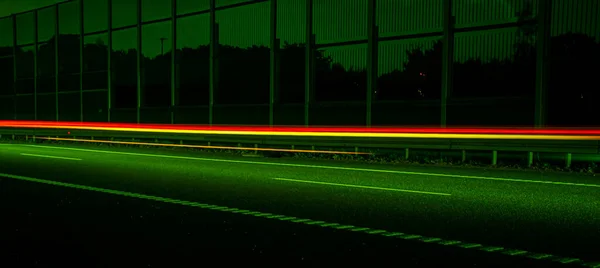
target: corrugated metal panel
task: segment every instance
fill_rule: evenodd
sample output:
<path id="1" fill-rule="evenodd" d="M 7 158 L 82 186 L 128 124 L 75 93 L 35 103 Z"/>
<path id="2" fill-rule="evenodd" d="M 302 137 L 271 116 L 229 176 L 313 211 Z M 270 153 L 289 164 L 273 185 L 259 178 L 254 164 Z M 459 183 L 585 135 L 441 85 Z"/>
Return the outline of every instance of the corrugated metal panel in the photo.
<path id="1" fill-rule="evenodd" d="M 431 38 L 426 38 L 415 40 L 388 41 L 379 43 L 379 53 L 378 64 L 379 68 L 378 73 L 379 76 L 389 73 L 396 70 L 399 71 L 404 71 L 404 66 L 408 61 L 408 52 L 418 49 L 423 51 L 432 49 L 435 43 L 441 39 L 438 37 L 433 37 Z"/>
<path id="2" fill-rule="evenodd" d="M 12 18 L 8 17 L 9 18 L 0 19 L 0 34 L 3 38 L 0 38 L 0 47 L 12 47 L 13 40 L 12 25 Z"/>
<path id="3" fill-rule="evenodd" d="M 515 46 L 518 40 L 517 29 L 516 27 L 486 31 L 481 31 L 456 34 L 455 41 L 455 62 L 463 62 L 477 59 L 483 62 L 488 62 L 494 60 L 508 60 L 512 58 L 515 52 Z"/>
<path id="4" fill-rule="evenodd" d="M 576 33 L 585 34 L 595 38 L 597 42 L 600 42 L 600 1 L 596 0 L 554 0 L 552 7 L 552 36 L 556 36 L 568 33 Z"/>
<path id="5" fill-rule="evenodd" d="M 433 31 L 442 30 L 442 0 L 379 0 L 377 3 L 377 23 L 380 35 L 387 35 L 410 32 Z"/>
<path id="6" fill-rule="evenodd" d="M 326 43 L 362 39 L 367 39 L 367 8 L 368 0 L 314 0 L 314 21 L 313 27 L 317 43 Z"/>
<path id="7" fill-rule="evenodd" d="M 293 44 L 294 43 L 306 43 L 306 4 L 304 0 L 278 0 L 277 7 L 277 36 L 281 41 L 282 47 L 285 42 Z"/>
<path id="8" fill-rule="evenodd" d="M 346 70 L 352 69 L 357 70 L 362 70 L 366 68 L 367 62 L 367 48 L 366 44 L 360 44 L 362 45 L 357 45 L 338 47 L 327 48 L 322 50 L 325 57 L 331 57 L 333 61 L 333 64 L 337 63 L 342 65 Z"/>
<path id="9" fill-rule="evenodd" d="M 453 0 L 453 13 L 456 19 L 456 24 L 458 27 L 482 24 L 489 24 L 506 22 L 518 19 L 519 14 L 524 12 L 528 5 L 532 16 L 536 16 L 535 15 L 538 0 Z"/>
<path id="10" fill-rule="evenodd" d="M 219 26 L 220 44 L 240 47 L 244 48 L 254 46 L 269 46 L 270 4 L 268 1 L 255 4 L 218 11 L 217 10 L 216 19 Z"/>

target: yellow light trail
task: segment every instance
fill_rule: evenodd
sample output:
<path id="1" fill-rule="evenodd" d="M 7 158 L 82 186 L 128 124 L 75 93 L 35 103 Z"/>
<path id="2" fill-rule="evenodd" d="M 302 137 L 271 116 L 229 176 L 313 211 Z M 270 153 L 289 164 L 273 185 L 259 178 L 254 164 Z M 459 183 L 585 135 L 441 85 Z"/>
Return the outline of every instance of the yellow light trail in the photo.
<path id="1" fill-rule="evenodd" d="M 48 140 L 63 141 L 74 141 L 81 142 L 102 143 L 119 144 L 134 145 L 146 145 L 164 147 L 202 148 L 209 149 L 224 149 L 237 150 L 260 151 L 292 152 L 293 153 L 314 153 L 337 154 L 367 155 L 369 155 L 372 153 L 360 152 L 332 151 L 320 150 L 312 150 L 290 149 L 265 148 L 249 147 L 240 147 L 220 146 L 198 145 L 169 144 L 158 143 L 136 142 L 119 141 L 101 140 L 91 140 L 85 139 L 65 138 L 41 137 L 36 137 L 36 139 Z"/>

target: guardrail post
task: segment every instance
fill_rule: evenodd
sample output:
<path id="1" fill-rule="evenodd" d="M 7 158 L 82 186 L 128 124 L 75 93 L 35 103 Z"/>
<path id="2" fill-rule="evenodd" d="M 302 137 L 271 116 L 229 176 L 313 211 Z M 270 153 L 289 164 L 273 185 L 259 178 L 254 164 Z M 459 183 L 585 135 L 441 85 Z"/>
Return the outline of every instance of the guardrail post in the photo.
<path id="1" fill-rule="evenodd" d="M 258 154 L 258 144 L 255 144 L 254 148 L 255 146 L 254 154 Z"/>
<path id="2" fill-rule="evenodd" d="M 410 152 L 409 148 L 405 148 L 405 160 L 408 160 L 409 158 L 409 150 Z"/>
<path id="3" fill-rule="evenodd" d="M 461 158 L 463 163 L 466 162 L 466 150 L 462 150 L 462 158 Z"/>
<path id="4" fill-rule="evenodd" d="M 533 165 L 533 152 L 528 152 L 528 167 L 532 167 Z"/>
<path id="5" fill-rule="evenodd" d="M 492 153 L 492 165 L 496 166 L 497 164 L 497 157 L 498 153 L 495 149 Z"/>
<path id="6" fill-rule="evenodd" d="M 572 153 L 567 153 L 566 156 L 566 168 L 570 168 L 572 163 Z"/>

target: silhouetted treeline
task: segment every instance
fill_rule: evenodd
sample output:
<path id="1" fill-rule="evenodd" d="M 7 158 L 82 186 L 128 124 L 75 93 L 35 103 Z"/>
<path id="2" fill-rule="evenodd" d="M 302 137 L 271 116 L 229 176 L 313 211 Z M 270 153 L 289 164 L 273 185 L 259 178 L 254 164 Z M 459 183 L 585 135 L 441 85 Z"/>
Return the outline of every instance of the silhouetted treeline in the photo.
<path id="1" fill-rule="evenodd" d="M 566 34 L 551 39 L 551 79 L 549 96 L 550 114 L 559 123 L 587 124 L 598 121 L 595 115 L 600 114 L 596 102 L 600 101 L 596 76 L 600 68 L 600 44 L 590 37 L 578 34 Z M 535 93 L 536 48 L 528 43 L 518 43 L 515 48 L 516 52 L 512 58 L 487 62 L 476 59 L 454 63 L 453 89 L 451 96 L 457 98 L 484 97 L 533 97 Z M 218 104 L 263 104 L 268 102 L 269 92 L 269 48 L 261 46 L 242 48 L 220 45 L 218 49 L 219 63 L 218 73 L 220 77 L 215 99 Z M 441 83 L 442 43 L 438 42 L 429 50 L 418 49 L 406 51 L 408 59 L 402 70 L 396 70 L 379 76 L 375 100 L 402 100 L 439 99 Z M 364 100 L 366 96 L 366 71 L 345 68 L 319 50 L 316 54 L 316 101 L 345 101 Z M 203 105 L 208 103 L 209 75 L 209 46 L 176 49 L 176 86 L 179 90 L 178 104 L 184 106 Z M 302 103 L 304 99 L 305 50 L 303 44 L 284 44 L 279 55 L 279 77 L 280 99 L 282 103 Z M 153 58 L 143 57 L 142 70 L 143 106 L 166 107 L 170 105 L 171 51 Z M 137 87 L 136 64 L 136 50 L 130 49 L 126 51 L 112 51 L 114 106 L 120 108 L 135 107 Z M 101 42 L 85 44 L 83 53 L 84 89 L 99 89 L 107 87 L 107 46 Z M 79 37 L 75 35 L 60 36 L 59 45 L 60 90 L 79 90 L 79 84 Z M 37 85 L 40 92 L 53 90 L 54 62 L 54 40 L 38 47 L 38 76 L 45 81 Z M 18 49 L 17 54 L 17 77 L 24 79 L 33 77 L 33 51 Z M 2 81 L 11 80 L 12 61 L 1 59 Z M 23 83 L 16 88 L 20 92 L 32 92 L 31 83 Z M 11 54 L 11 48 L 0 48 L 0 55 Z M 399 55 L 384 55 L 389 58 Z M 8 93 L 5 86 L 3 93 Z"/>

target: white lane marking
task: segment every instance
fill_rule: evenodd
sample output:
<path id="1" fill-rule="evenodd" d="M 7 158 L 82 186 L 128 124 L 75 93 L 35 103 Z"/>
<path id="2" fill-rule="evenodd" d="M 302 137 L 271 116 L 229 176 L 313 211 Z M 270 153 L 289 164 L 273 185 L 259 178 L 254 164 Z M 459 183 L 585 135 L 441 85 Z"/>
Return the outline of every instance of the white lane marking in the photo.
<path id="1" fill-rule="evenodd" d="M 273 178 L 273 180 L 285 181 L 303 183 L 314 184 L 334 186 L 337 186 L 353 188 L 359 188 L 377 190 L 391 191 L 412 193 L 423 194 L 436 195 L 449 196 L 452 194 L 444 193 L 432 192 L 424 191 L 410 190 L 393 188 L 379 187 L 371 186 L 355 185 L 351 184 L 333 183 L 317 181 L 301 180 L 281 178 Z"/>
<path id="2" fill-rule="evenodd" d="M 218 162 L 265 165 L 276 166 L 283 166 L 309 168 L 315 168 L 341 170 L 384 173 L 410 175 L 444 177 L 485 180 L 529 183 L 546 184 L 572 186 L 591 187 L 600 188 L 600 184 L 574 183 L 568 182 L 550 181 L 532 180 L 494 177 L 476 176 L 436 173 L 416 172 L 393 170 L 371 169 L 332 166 L 312 165 L 300 164 L 280 163 L 253 161 L 231 160 L 223 159 L 201 158 L 193 157 L 152 154 L 120 152 L 76 148 L 60 147 L 36 145 L 25 145 L 26 146 L 40 148 L 47 148 L 55 150 L 57 149 L 77 151 L 127 155 L 179 159 Z"/>
<path id="3" fill-rule="evenodd" d="M 82 159 L 77 158 L 63 157 L 57 156 L 43 155 L 33 154 L 21 153 L 21 155 L 26 156 L 38 157 L 45 158 L 59 159 L 66 160 L 81 161 Z"/>

